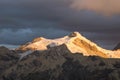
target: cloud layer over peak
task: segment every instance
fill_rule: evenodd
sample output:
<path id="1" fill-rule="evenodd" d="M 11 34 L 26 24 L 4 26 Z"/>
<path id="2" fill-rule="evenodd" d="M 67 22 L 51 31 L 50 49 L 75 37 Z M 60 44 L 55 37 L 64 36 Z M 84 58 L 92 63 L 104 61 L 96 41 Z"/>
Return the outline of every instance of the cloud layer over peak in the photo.
<path id="1" fill-rule="evenodd" d="M 74 31 L 78 31 L 83 34 L 87 37 L 95 42 L 99 43 L 104 46 L 111 46 L 105 48 L 111 48 L 115 46 L 120 40 L 119 36 L 120 32 L 120 20 L 119 11 L 120 5 L 119 7 L 120 1 L 118 0 L 70 0 L 18 0 L 0 0 L 0 44 L 22 44 L 26 42 L 31 40 L 36 37 L 41 36 L 48 38 L 52 38 L 61 37 L 68 34 L 70 32 Z M 112 15 L 110 16 L 104 16 L 106 15 Z"/>

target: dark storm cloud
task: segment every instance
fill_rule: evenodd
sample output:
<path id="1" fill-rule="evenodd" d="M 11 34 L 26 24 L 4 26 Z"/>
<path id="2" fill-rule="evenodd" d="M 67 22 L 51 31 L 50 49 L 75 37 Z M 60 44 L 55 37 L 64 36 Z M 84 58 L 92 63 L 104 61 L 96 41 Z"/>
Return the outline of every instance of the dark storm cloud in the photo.
<path id="1" fill-rule="evenodd" d="M 5 29 L 1 31 L 3 32 L 0 32 L 0 44 L 12 44 L 17 45 L 22 44 L 26 42 L 28 42 L 34 38 L 39 37 L 56 38 L 55 37 L 57 38 L 58 37 L 63 37 L 61 36 L 66 35 L 69 33 L 66 31 L 62 30 L 58 29 L 60 30 L 52 28 L 47 28 L 47 30 L 43 28 L 39 29 L 33 29 L 27 28 L 25 29 L 20 29 L 16 31 L 15 29 L 15 31 L 10 29 Z"/>
<path id="2" fill-rule="evenodd" d="M 119 29 L 120 31 L 120 17 L 118 14 L 120 13 L 119 8 L 120 8 L 119 4 L 120 4 L 118 0 L 112 0 L 108 3 L 104 0 L 98 1 L 100 0 L 90 0 L 92 1 L 90 4 L 89 0 L 18 0 L 1 0 L 0 3 L 0 44 L 4 43 L 9 44 L 21 44 L 31 40 L 32 39 L 39 36 L 42 36 L 50 38 L 59 37 L 69 33 L 70 32 L 74 31 L 78 31 L 82 33 L 87 37 L 95 42 L 97 42 L 101 44 L 103 44 L 99 42 L 104 42 L 104 44 L 109 45 L 107 44 L 112 45 L 120 41 L 119 34 L 120 34 Z"/>

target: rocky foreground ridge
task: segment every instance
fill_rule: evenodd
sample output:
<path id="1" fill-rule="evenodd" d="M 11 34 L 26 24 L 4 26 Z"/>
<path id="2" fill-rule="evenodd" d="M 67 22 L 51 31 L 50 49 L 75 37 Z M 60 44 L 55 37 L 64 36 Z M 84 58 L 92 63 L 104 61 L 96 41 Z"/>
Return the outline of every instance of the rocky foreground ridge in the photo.
<path id="1" fill-rule="evenodd" d="M 102 52 L 97 52 L 100 47 L 96 47 L 97 45 L 91 42 L 89 46 L 84 39 L 84 41 L 74 40 L 75 38 L 76 40 L 76 34 L 72 33 L 74 34 L 69 35 L 70 39 L 68 39 L 67 38 L 66 43 L 63 41 L 65 40 L 61 41 L 65 43 L 61 44 L 59 43 L 60 41 L 58 40 L 58 44 L 52 43 L 52 45 L 48 44 L 43 47 L 47 46 L 45 50 L 38 50 L 37 47 L 29 49 L 25 49 L 25 47 L 31 44 L 33 45 L 33 43 L 39 41 L 39 39 L 34 41 L 15 50 L 10 50 L 4 47 L 0 47 L 0 80 L 120 80 L 120 59 L 118 58 L 114 58 L 106 57 L 107 55 L 106 53 L 104 57 Z M 79 45 L 78 49 L 76 50 L 79 50 L 79 47 L 82 47 L 82 50 L 89 50 L 85 52 L 87 53 L 80 52 L 80 51 L 73 53 L 71 49 L 73 48 L 68 48 L 70 45 L 65 45 L 69 43 L 67 41 L 70 40 L 70 42 L 69 44 L 71 43 L 71 37 L 73 41 L 72 44 L 74 46 L 73 44 Z M 86 54 L 89 52 L 90 56 Z M 96 55 L 91 55 L 91 53 L 94 54 Z M 92 48 L 91 45 L 91 44 L 93 44 Z M 74 39 L 72 38 L 75 37 Z M 22 55 L 22 59 L 21 57 Z"/>

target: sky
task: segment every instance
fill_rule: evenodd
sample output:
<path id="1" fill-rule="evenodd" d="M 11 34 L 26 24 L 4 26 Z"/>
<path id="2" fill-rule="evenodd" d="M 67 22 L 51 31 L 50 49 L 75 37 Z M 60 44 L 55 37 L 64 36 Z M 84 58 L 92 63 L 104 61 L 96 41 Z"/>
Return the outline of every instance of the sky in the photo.
<path id="1" fill-rule="evenodd" d="M 46 38 L 56 38 L 64 36 L 74 31 L 77 31 L 81 33 L 81 34 L 102 47 L 108 49 L 113 49 L 120 41 L 120 35 L 119 37 L 120 31 L 120 0 L 0 0 L 0 45 L 17 46 L 23 44 L 30 41 L 35 38 L 38 37 L 42 36 Z"/>

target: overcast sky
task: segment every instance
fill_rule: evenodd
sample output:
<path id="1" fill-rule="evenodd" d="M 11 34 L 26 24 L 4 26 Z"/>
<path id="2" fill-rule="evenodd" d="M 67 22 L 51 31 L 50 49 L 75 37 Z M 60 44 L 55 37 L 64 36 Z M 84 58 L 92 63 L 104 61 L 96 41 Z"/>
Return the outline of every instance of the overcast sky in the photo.
<path id="1" fill-rule="evenodd" d="M 78 31 L 83 35 L 89 39 L 97 43 L 101 46 L 105 48 L 110 49 L 114 48 L 115 45 L 120 42 L 120 0 L 0 0 L 0 45 L 20 45 L 32 40 L 32 39 L 36 37 L 41 36 L 48 38 L 54 38 L 61 37 L 65 35 L 67 35 L 71 32 L 76 31 Z"/>

